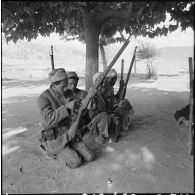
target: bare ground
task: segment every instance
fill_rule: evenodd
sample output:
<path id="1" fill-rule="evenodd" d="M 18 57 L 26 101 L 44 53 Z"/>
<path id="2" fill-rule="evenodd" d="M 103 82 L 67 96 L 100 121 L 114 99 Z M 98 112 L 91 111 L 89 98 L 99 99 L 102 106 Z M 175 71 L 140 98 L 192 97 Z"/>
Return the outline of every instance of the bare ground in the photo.
<path id="1" fill-rule="evenodd" d="M 73 170 L 67 167 L 64 162 L 57 160 L 49 160 L 44 158 L 38 148 L 38 143 L 37 135 L 40 133 L 38 112 L 36 102 L 38 96 L 48 85 L 47 81 L 43 80 L 36 81 L 14 80 L 3 81 L 2 86 L 2 183 L 2 193 L 69 193 L 80 192 L 85 193 L 99 192 L 110 193 L 114 192 L 155 193 L 159 192 L 164 193 L 178 192 L 183 193 L 189 193 L 194 191 L 193 157 L 188 154 L 188 141 L 189 133 L 186 127 L 181 128 L 177 127 L 173 116 L 176 110 L 185 106 L 189 101 L 188 75 L 173 77 L 161 77 L 157 80 L 145 80 L 140 77 L 133 77 L 130 81 L 126 97 L 131 101 L 135 111 L 135 115 L 133 119 L 131 129 L 127 132 L 123 132 L 118 143 L 107 143 L 96 149 L 96 159 L 92 162 L 85 164 L 79 168 Z M 108 179 L 112 180 L 109 184 Z"/>

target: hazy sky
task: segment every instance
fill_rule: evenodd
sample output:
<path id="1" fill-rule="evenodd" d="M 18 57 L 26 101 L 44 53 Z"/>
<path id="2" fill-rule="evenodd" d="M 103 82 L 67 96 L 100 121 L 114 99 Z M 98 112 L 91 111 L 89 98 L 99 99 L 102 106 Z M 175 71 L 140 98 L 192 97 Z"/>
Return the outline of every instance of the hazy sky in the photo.
<path id="1" fill-rule="evenodd" d="M 173 32 L 168 34 L 168 36 L 164 36 L 153 38 L 155 39 L 150 39 L 153 44 L 155 44 L 155 46 L 159 48 L 162 47 L 177 47 L 190 46 L 194 46 L 194 33 L 192 29 L 190 28 L 185 31 L 181 32 L 181 30 L 177 30 Z M 144 38 L 144 40 L 149 40 L 148 38 Z"/>
<path id="2" fill-rule="evenodd" d="M 171 33 L 170 33 L 166 36 L 157 37 L 153 39 L 138 37 L 138 39 L 149 41 L 150 40 L 157 48 L 164 47 L 176 47 L 193 46 L 194 44 L 194 33 L 192 29 L 190 28 L 185 31 L 181 32 L 181 30 L 179 29 Z M 37 43 L 53 45 L 62 44 L 63 42 L 60 38 L 58 34 L 53 33 L 53 34 L 50 35 L 50 37 L 43 37 L 39 36 L 35 41 L 33 38 L 32 43 Z M 77 43 L 77 42 L 78 41 L 74 42 Z"/>

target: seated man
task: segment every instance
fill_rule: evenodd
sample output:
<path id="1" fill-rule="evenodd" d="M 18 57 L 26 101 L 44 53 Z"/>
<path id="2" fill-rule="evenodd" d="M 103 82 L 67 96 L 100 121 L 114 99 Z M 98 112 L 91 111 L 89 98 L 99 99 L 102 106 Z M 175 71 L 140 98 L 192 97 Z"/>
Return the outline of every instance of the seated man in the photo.
<path id="1" fill-rule="evenodd" d="M 76 73 L 77 72 L 69 72 L 67 73 L 68 79 L 68 89 L 70 89 L 65 92 L 65 97 L 67 93 L 68 96 L 72 96 L 72 99 L 84 99 L 86 97 L 87 93 L 87 92 L 78 88 L 77 87 L 78 82 L 79 78 Z"/>
<path id="2" fill-rule="evenodd" d="M 41 147 L 48 155 L 54 158 L 58 158 L 64 160 L 67 166 L 71 168 L 75 168 L 81 166 L 82 160 L 89 161 L 93 160 L 94 156 L 93 152 L 89 150 L 85 144 L 81 141 L 75 141 L 77 130 L 76 128 L 72 128 L 73 126 L 72 122 L 70 118 L 70 110 L 74 106 L 74 101 L 69 102 L 64 96 L 64 92 L 66 88 L 68 83 L 67 79 L 67 75 L 64 69 L 60 68 L 61 69 L 55 69 L 51 71 L 48 78 L 51 84 L 49 88 L 42 93 L 37 99 L 38 107 L 40 112 L 42 128 L 41 138 L 40 141 L 42 142 Z M 89 96 L 93 97 L 95 94 L 94 90 L 89 91 Z"/>
<path id="3" fill-rule="evenodd" d="M 120 88 L 118 92 L 115 96 L 114 91 L 114 86 L 116 82 L 117 78 L 117 72 L 113 69 L 112 68 L 108 74 L 107 74 L 104 86 L 105 86 L 102 93 L 103 93 L 105 99 L 108 106 L 108 109 L 110 113 L 116 112 L 117 113 L 118 113 L 121 120 L 122 129 L 125 130 L 129 130 L 129 126 L 133 115 L 134 115 L 134 111 L 133 108 L 128 99 L 120 100 L 119 99 L 119 95 L 121 90 Z M 117 108 L 120 107 L 121 109 L 120 113 L 119 111 L 120 109 Z"/>
<path id="4" fill-rule="evenodd" d="M 80 129 L 80 131 L 78 131 L 78 136 L 82 138 L 83 140 L 89 147 L 90 148 L 94 149 L 93 145 L 99 144 L 103 144 L 104 142 L 104 137 L 108 137 L 108 133 L 109 119 L 106 113 L 107 112 L 97 112 L 92 114 L 91 109 L 89 109 L 90 106 L 93 101 L 93 97 L 88 106 L 88 107 L 82 115 L 81 120 L 79 125 Z M 74 93 L 74 95 L 73 96 L 71 92 L 70 94 L 70 88 L 75 92 L 75 87 L 77 84 L 78 79 L 77 75 L 74 74 L 77 74 L 73 72 L 69 72 L 68 75 L 70 79 L 68 79 L 69 84 L 69 89 L 65 91 L 65 97 L 70 100 L 75 100 L 75 104 L 71 110 L 71 118 L 73 123 L 76 120 L 78 113 L 79 108 L 81 103 L 85 100 L 83 95 L 81 95 L 86 93 L 86 92 L 82 90 L 77 89 L 78 93 Z M 72 88 L 71 86 L 73 83 Z M 74 85 L 75 82 L 76 85 Z M 98 105 L 101 106 L 101 105 L 102 104 Z"/>
<path id="5" fill-rule="evenodd" d="M 90 122 L 90 128 L 90 132 L 88 135 L 96 137 L 94 138 L 95 142 L 96 142 L 101 144 L 105 142 L 105 138 L 108 138 L 109 136 L 109 128 L 111 121 L 118 123 L 118 119 L 113 115 L 108 113 L 108 109 L 105 101 L 103 96 L 102 95 L 102 85 L 100 85 L 96 94 L 91 100 L 87 108 L 88 110 L 88 115 L 92 122 Z M 101 72 L 97 72 L 93 77 L 93 84 L 94 84 L 99 80 L 102 75 L 102 73 Z"/>

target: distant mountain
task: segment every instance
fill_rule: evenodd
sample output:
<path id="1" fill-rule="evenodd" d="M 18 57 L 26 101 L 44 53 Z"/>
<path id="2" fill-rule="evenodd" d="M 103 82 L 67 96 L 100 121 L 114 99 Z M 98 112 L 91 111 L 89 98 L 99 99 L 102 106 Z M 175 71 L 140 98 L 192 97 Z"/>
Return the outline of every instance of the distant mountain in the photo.
<path id="1" fill-rule="evenodd" d="M 6 44 L 3 39 L 2 46 L 2 57 L 3 67 L 11 66 L 16 68 L 20 67 L 24 67 L 33 68 L 33 67 L 46 69 L 51 67 L 50 56 L 50 45 L 48 45 L 29 43 L 22 41 L 17 42 L 17 44 L 12 43 Z M 160 74 L 177 74 L 181 72 L 188 72 L 188 57 L 193 57 L 193 47 L 168 47 L 159 49 L 160 54 L 153 63 L 157 68 L 157 72 Z M 72 42 L 62 42 L 62 44 L 54 45 L 54 59 L 55 67 L 63 67 L 68 70 L 72 70 L 83 73 L 85 72 L 85 63 L 86 57 L 85 55 L 86 51 L 85 44 L 83 44 L 75 41 L 76 45 Z M 120 70 L 121 59 L 123 58 L 125 61 L 125 66 L 124 71 L 127 72 L 132 57 L 133 49 L 130 45 L 128 50 L 127 48 L 113 67 L 119 72 Z M 117 44 L 113 44 L 106 47 L 105 48 L 106 57 L 108 62 L 109 63 L 119 50 L 121 45 Z M 144 61 L 140 61 L 136 63 L 137 73 L 145 73 L 145 65 Z M 100 55 L 99 63 L 100 61 L 100 71 L 102 71 L 102 60 Z"/>

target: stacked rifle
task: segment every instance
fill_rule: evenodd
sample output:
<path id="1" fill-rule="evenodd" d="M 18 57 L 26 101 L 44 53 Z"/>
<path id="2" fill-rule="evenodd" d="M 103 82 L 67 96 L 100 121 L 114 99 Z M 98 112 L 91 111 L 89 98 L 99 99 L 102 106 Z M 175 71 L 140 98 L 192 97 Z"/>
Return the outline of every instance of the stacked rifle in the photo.
<path id="1" fill-rule="evenodd" d="M 126 78 L 125 82 L 124 83 L 123 77 L 124 61 L 122 58 L 121 71 L 121 76 L 119 92 L 118 97 L 118 102 L 120 102 L 120 101 L 125 99 L 126 91 L 128 83 L 131 73 L 132 68 L 135 60 L 135 56 L 137 47 L 137 45 L 134 50 L 133 56 L 131 62 Z M 116 126 L 113 138 L 112 140 L 115 142 L 119 141 L 118 140 L 119 134 L 121 128 L 121 124 L 120 119 L 121 121 L 120 115 L 121 117 L 122 110 L 117 107 L 115 112 L 118 116 L 119 118 L 119 122 Z"/>
<path id="2" fill-rule="evenodd" d="M 129 36 L 127 40 L 126 40 L 124 44 L 113 59 L 103 73 L 102 77 L 99 79 L 97 81 L 94 85 L 93 83 L 92 89 L 94 90 L 98 89 L 98 88 L 103 82 L 106 77 L 106 76 L 113 66 L 122 53 L 129 43 L 130 41 L 130 37 L 132 36 Z M 72 132 L 74 133 L 72 134 L 75 134 L 78 128 L 79 124 L 82 114 L 82 113 L 87 107 L 91 99 L 91 97 L 87 97 L 89 96 L 87 94 L 86 100 L 82 103 L 78 112 L 77 118 L 76 120 L 71 127 L 69 131 Z M 127 83 L 126 81 L 125 83 Z"/>

